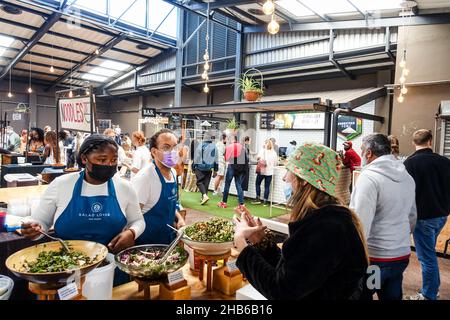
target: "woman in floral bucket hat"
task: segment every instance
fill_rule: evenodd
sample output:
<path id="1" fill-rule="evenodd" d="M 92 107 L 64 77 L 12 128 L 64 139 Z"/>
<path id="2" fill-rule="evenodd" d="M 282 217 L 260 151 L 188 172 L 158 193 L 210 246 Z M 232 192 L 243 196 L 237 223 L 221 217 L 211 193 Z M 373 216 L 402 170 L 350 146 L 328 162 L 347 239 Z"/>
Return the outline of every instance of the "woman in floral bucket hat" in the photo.
<path id="1" fill-rule="evenodd" d="M 287 184 L 291 184 L 293 193 L 289 203 L 291 210 L 291 221 L 289 225 L 289 236 L 280 250 L 259 219 L 254 219 L 247 210 L 239 213 L 241 217 L 235 219 L 235 244 L 240 254 L 237 261 L 237 266 L 253 286 L 268 299 L 314 299 L 329 300 L 360 299 L 365 283 L 368 262 L 367 247 L 360 222 L 356 215 L 336 197 L 336 186 L 342 165 L 339 155 L 327 147 L 316 144 L 305 144 L 296 150 L 289 158 L 287 164 L 287 173 L 284 179 Z"/>

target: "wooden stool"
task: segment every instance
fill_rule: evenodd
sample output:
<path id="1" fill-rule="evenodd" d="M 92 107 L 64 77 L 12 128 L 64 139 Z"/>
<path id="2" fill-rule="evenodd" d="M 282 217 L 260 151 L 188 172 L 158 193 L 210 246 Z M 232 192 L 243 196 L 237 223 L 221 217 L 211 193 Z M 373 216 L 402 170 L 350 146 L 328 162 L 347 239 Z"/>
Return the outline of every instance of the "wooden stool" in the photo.
<path id="1" fill-rule="evenodd" d="M 58 284 L 40 284 L 29 282 L 29 289 L 32 293 L 37 295 L 37 300 L 57 300 L 58 290 L 64 287 L 66 285 Z M 80 287 L 78 290 L 80 294 L 76 297 L 71 300 L 86 300 L 86 298 L 82 296 L 82 288 L 84 284 L 85 280 L 85 275 L 81 279 Z"/>
<path id="2" fill-rule="evenodd" d="M 160 285 L 160 281 L 149 281 L 142 279 L 137 278 L 133 278 L 133 279 L 138 285 L 138 292 L 144 291 L 144 299 L 149 300 L 151 300 L 151 292 L 150 287 L 153 286 L 158 286 Z"/>
<path id="3" fill-rule="evenodd" d="M 214 289 L 226 295 L 231 296 L 235 294 L 238 289 L 242 288 L 243 281 L 243 277 L 242 273 L 238 270 L 236 270 L 230 273 L 225 265 L 224 267 L 219 268 L 215 269 L 213 273 L 214 274 L 213 285 Z"/>
<path id="4" fill-rule="evenodd" d="M 206 282 L 207 286 L 207 291 L 211 291 L 213 287 L 212 284 L 212 264 L 213 262 L 217 262 L 219 260 L 224 260 L 225 265 L 226 264 L 231 255 L 231 250 L 228 251 L 228 252 L 222 255 L 203 255 L 196 252 L 195 253 L 195 254 L 198 258 L 200 263 L 199 278 L 200 281 L 203 281 L 204 271 L 204 266 L 206 261 L 207 267 L 207 278 Z"/>

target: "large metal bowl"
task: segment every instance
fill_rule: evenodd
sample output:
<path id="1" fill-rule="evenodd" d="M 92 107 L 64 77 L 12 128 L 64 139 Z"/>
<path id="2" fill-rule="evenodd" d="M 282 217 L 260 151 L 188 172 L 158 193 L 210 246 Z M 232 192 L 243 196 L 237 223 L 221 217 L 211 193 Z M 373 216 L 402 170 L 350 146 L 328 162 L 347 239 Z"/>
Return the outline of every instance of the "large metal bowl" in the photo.
<path id="1" fill-rule="evenodd" d="M 76 269 L 69 270 L 62 272 L 36 273 L 30 273 L 19 271 L 25 260 L 31 262 L 36 260 L 39 254 L 44 251 L 58 251 L 61 249 L 61 245 L 58 241 L 39 244 L 19 251 L 9 256 L 6 262 L 7 268 L 16 276 L 34 283 L 41 284 L 66 284 L 68 278 L 78 273 L 81 277 L 96 268 L 106 257 L 108 250 L 104 245 L 95 242 L 76 240 L 72 240 L 67 242 L 71 249 L 81 252 L 92 259 L 96 259 L 92 263 Z"/>
<path id="2" fill-rule="evenodd" d="M 184 243 L 193 249 L 200 254 L 205 255 L 221 255 L 225 254 L 231 250 L 234 246 L 234 241 L 224 242 L 214 242 L 196 241 L 188 239 L 184 234 L 182 240 Z M 185 226 L 180 229 L 183 233 L 188 226 Z"/>
<path id="3" fill-rule="evenodd" d="M 159 268 L 138 267 L 130 265 L 125 264 L 121 262 L 121 258 L 123 255 L 130 254 L 137 251 L 152 251 L 161 250 L 163 251 L 169 246 L 164 244 L 153 244 L 151 245 L 145 245 L 135 246 L 124 250 L 119 253 L 115 256 L 115 260 L 119 269 L 128 274 L 139 279 L 147 281 L 154 281 L 162 279 L 167 278 L 167 274 L 177 271 L 185 265 L 187 261 L 189 256 L 187 251 L 183 249 L 183 251 L 185 254 L 185 258 L 178 263 L 170 266 L 170 268 Z"/>

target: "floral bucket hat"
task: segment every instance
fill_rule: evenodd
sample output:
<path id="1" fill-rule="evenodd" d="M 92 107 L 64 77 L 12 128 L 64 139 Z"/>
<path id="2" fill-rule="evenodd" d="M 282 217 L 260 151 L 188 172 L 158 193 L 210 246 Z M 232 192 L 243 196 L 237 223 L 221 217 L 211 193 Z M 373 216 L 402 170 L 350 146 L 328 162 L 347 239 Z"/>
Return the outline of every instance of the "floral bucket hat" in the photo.
<path id="1" fill-rule="evenodd" d="M 336 187 L 343 165 L 340 156 L 333 150 L 323 145 L 317 144 L 307 143 L 297 149 L 288 159 L 286 167 L 290 171 L 316 188 L 332 196 L 336 197 Z"/>

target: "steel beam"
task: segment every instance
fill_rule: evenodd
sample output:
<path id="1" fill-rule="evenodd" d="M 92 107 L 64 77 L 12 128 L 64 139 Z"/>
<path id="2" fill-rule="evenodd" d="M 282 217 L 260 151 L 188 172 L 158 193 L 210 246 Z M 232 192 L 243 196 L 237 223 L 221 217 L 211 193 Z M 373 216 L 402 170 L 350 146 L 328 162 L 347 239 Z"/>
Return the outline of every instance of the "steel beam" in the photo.
<path id="1" fill-rule="evenodd" d="M 239 85 L 239 80 L 243 71 L 243 52 L 245 51 L 244 46 L 245 45 L 244 36 L 242 32 L 240 32 L 236 34 L 236 57 L 235 72 L 234 95 L 234 102 L 240 102 L 241 100 L 241 89 Z M 238 27 L 241 31 L 243 26 L 239 23 Z"/>
<path id="2" fill-rule="evenodd" d="M 38 31 L 34 34 L 30 40 L 24 47 L 9 64 L 5 67 L 0 75 L 0 79 L 4 78 L 12 67 L 13 69 L 15 65 L 21 61 L 24 56 L 26 56 L 45 34 L 52 28 L 55 23 L 59 21 L 59 20 L 63 13 L 53 13 L 43 24 Z"/>
<path id="3" fill-rule="evenodd" d="M 438 14 L 430 14 L 414 16 L 409 19 L 405 19 L 402 17 L 383 18 L 373 19 L 370 24 L 365 20 L 360 19 L 358 20 L 336 21 L 308 23 L 294 23 L 289 26 L 288 24 L 283 24 L 279 27 L 281 32 L 294 31 L 330 30 L 331 29 L 337 30 L 344 29 L 356 29 L 375 28 L 396 27 L 403 26 L 404 23 L 407 26 L 428 25 L 435 24 L 450 24 L 450 13 L 440 13 Z M 266 32 L 266 26 L 246 26 L 244 29 L 244 33 L 257 33 Z"/>
<path id="4" fill-rule="evenodd" d="M 232 6 L 231 9 L 240 15 L 250 20 L 251 20 L 259 25 L 263 25 L 267 23 L 260 19 L 259 19 L 243 10 L 238 7 L 234 6 Z"/>
<path id="5" fill-rule="evenodd" d="M 175 77 L 174 102 L 174 107 L 181 107 L 182 101 L 182 96 L 183 74 L 183 58 L 184 54 L 183 43 L 185 35 L 184 33 L 185 27 L 185 12 L 182 11 L 181 8 L 178 8 L 177 33 L 177 41 L 178 47 L 176 53 L 176 61 L 175 68 L 176 66 Z"/>
<path id="6" fill-rule="evenodd" d="M 213 10 L 226 7 L 249 4 L 253 4 L 257 3 L 257 0 L 219 0 L 221 1 L 211 2 L 210 5 L 210 9 Z M 204 3 L 197 3 L 190 5 L 188 8 L 192 10 L 206 10 L 208 4 Z"/>
<path id="7" fill-rule="evenodd" d="M 98 55 L 94 53 L 90 55 L 73 67 L 71 71 L 68 71 L 65 73 L 50 85 L 46 90 L 49 90 L 53 88 L 61 82 L 68 78 L 70 74 L 75 72 L 85 65 L 89 63 L 99 57 L 100 55 L 109 50 L 116 45 L 125 39 L 126 39 L 126 34 L 122 34 L 117 37 L 117 38 L 113 39 L 99 49 L 100 53 Z"/>

